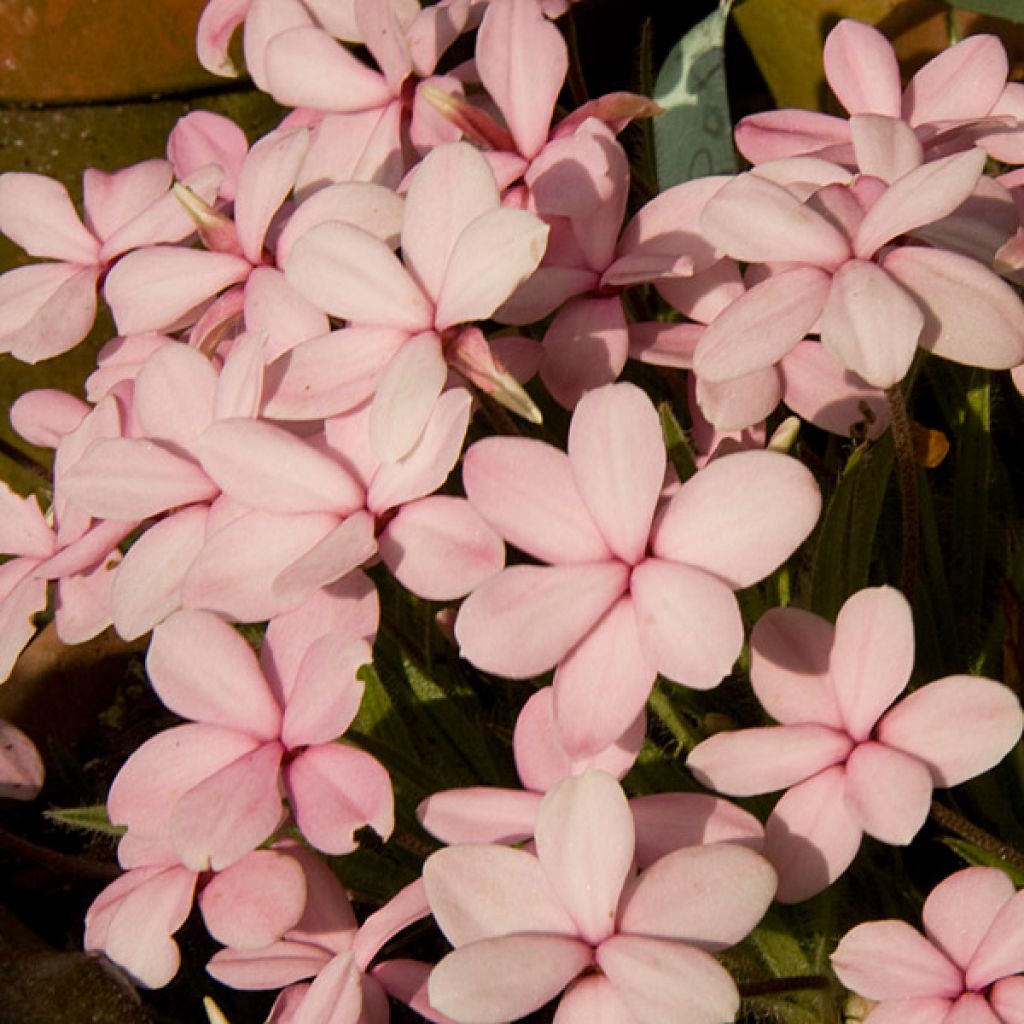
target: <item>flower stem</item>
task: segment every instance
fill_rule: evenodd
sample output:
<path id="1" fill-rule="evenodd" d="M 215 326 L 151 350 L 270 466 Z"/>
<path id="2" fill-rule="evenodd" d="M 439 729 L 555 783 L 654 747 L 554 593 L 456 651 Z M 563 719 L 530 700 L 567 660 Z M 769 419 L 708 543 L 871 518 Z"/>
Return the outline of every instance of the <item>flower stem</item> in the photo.
<path id="1" fill-rule="evenodd" d="M 752 998 L 794 991 L 825 990 L 830 987 L 829 979 L 820 975 L 811 975 L 770 979 L 764 981 L 744 983 L 738 986 L 741 998 Z"/>
<path id="2" fill-rule="evenodd" d="M 1017 850 L 966 819 L 951 809 L 933 800 L 930 812 L 932 817 L 939 825 L 963 839 L 998 857 L 1021 872 L 1024 872 L 1024 855 Z"/>
<path id="3" fill-rule="evenodd" d="M 898 469 L 898 484 L 901 498 L 902 544 L 901 589 L 908 601 L 912 601 L 916 580 L 918 557 L 918 517 L 917 474 L 914 457 L 912 435 L 904 395 L 901 386 L 897 384 L 885 391 L 890 410 L 891 426 Z"/>

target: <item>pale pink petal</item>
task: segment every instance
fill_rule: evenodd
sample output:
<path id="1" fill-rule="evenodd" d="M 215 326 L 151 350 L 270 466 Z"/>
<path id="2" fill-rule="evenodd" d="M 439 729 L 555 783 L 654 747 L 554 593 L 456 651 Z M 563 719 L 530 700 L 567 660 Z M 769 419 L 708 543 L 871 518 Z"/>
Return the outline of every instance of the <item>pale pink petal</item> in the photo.
<path id="1" fill-rule="evenodd" d="M 337 875 L 324 858 L 312 851 L 307 845 L 296 839 L 283 839 L 274 844 L 273 849 L 286 853 L 300 864 L 305 876 L 307 895 L 301 919 L 289 933 L 289 938 L 299 942 L 313 942 L 333 952 L 342 952 L 352 947 L 357 927 L 356 918 L 346 893 Z"/>
<path id="2" fill-rule="evenodd" d="M 605 976 L 598 974 L 589 974 L 578 978 L 570 985 L 560 1001 L 553 1020 L 553 1024 L 635 1024 L 636 1019 Z"/>
<path id="3" fill-rule="evenodd" d="M 850 260 L 836 273 L 821 318 L 821 338 L 824 349 L 841 364 L 875 387 L 888 389 L 905 376 L 915 354 L 925 320 L 918 303 L 882 269 L 870 261 Z"/>
<path id="4" fill-rule="evenodd" d="M 961 969 L 966 969 L 981 942 L 1000 910 L 1015 894 L 1015 887 L 1004 871 L 988 867 L 970 867 L 950 875 L 935 887 L 925 901 L 922 914 L 926 934 L 931 942 L 943 952 Z"/>
<path id="5" fill-rule="evenodd" d="M 73 505 L 94 516 L 115 520 L 141 520 L 173 507 L 211 499 L 220 493 L 220 489 L 197 464 L 153 442 L 123 438 L 98 440 L 65 474 L 62 480 L 64 497 Z"/>
<path id="6" fill-rule="evenodd" d="M 757 284 L 721 312 L 702 335 L 694 353 L 693 367 L 698 375 L 712 381 L 727 381 L 776 363 L 786 355 L 816 323 L 829 295 L 832 279 L 830 275 L 812 266 L 783 271 Z"/>
<path id="7" fill-rule="evenodd" d="M 726 584 L 708 573 L 687 565 L 651 558 L 634 568 L 630 583 L 641 641 L 650 661 L 667 678 L 693 689 L 709 689 L 717 685 L 730 670 L 742 646 L 743 626 L 735 598 Z"/>
<path id="8" fill-rule="evenodd" d="M 979 992 L 965 992 L 953 1005 L 943 1020 L 943 1024 L 1006 1024 L 993 1011 L 986 996 Z"/>
<path id="9" fill-rule="evenodd" d="M 429 984 L 429 1000 L 433 1007 L 452 1018 L 477 1024 L 500 1024 L 526 1016 L 552 999 L 575 977 L 590 966 L 594 954 L 589 946 L 575 938 L 542 933 L 538 934 L 511 934 L 477 941 L 461 947 L 444 957 L 431 973 Z"/>
<path id="10" fill-rule="evenodd" d="M 337 517 L 327 513 L 315 513 L 283 515 L 257 511 L 245 513 L 213 532 L 190 567 L 182 583 L 182 604 L 186 607 L 207 609 L 221 613 L 236 621 L 260 622 L 293 608 L 296 603 L 275 595 L 272 584 L 280 573 L 336 527 Z"/>
<path id="11" fill-rule="evenodd" d="M 80 644 L 95 637 L 112 624 L 111 593 L 117 565 L 120 560 L 120 552 L 114 551 L 104 561 L 82 573 L 57 579 L 54 607 L 54 621 L 58 638 L 65 645 Z"/>
<path id="12" fill-rule="evenodd" d="M 903 121 L 895 117 L 869 113 L 860 113 L 851 118 L 850 125 L 858 167 L 863 174 L 868 174 L 890 183 L 907 174 L 922 163 L 923 153 L 921 144 L 913 130 Z"/>
<path id="13" fill-rule="evenodd" d="M 610 552 L 579 492 L 568 457 L 553 446 L 530 439 L 501 437 L 484 439 L 470 447 L 463 460 L 463 482 L 469 499 L 481 514 L 508 542 L 539 559 L 556 564 L 599 561 L 610 558 Z"/>
<path id="14" fill-rule="evenodd" d="M 703 785 L 731 796 L 748 796 L 783 789 L 810 778 L 831 766 L 843 763 L 853 748 L 852 741 L 841 732 L 816 724 L 796 724 L 720 732 L 701 742 L 687 757 L 687 767 Z"/>
<path id="15" fill-rule="evenodd" d="M 700 221 L 701 233 L 715 246 L 728 256 L 747 262 L 800 262 L 831 269 L 842 264 L 850 255 L 849 241 L 832 224 L 781 186 L 761 176 L 748 173 L 733 179 L 708 200 Z"/>
<path id="16" fill-rule="evenodd" d="M 253 264 L 259 263 L 263 255 L 264 238 L 271 220 L 292 188 L 308 146 L 308 132 L 304 129 L 279 129 L 266 135 L 254 144 L 242 166 L 238 181 L 234 212 L 239 242 L 246 258 Z"/>
<path id="17" fill-rule="evenodd" d="M 822 345 L 809 340 L 799 342 L 783 359 L 779 365 L 782 387 L 782 400 L 793 412 L 822 429 L 843 436 L 849 436 L 855 425 L 863 423 L 868 437 L 874 439 L 881 435 L 889 424 L 889 406 L 880 390 L 869 386 L 830 355 Z"/>
<path id="18" fill-rule="evenodd" d="M 666 323 L 651 321 L 627 325 L 630 345 L 629 354 L 631 358 L 654 365 L 683 369 L 692 369 L 695 346 L 704 332 L 704 326 L 694 323 Z"/>
<path id="19" fill-rule="evenodd" d="M 643 712 L 657 673 L 641 644 L 633 601 L 627 595 L 620 598 L 587 634 L 559 662 L 553 679 L 555 716 L 559 738 L 569 756 L 575 758 L 592 757 L 615 742 Z"/>
<path id="20" fill-rule="evenodd" d="M 591 768 L 599 769 L 621 779 L 635 762 L 646 733 L 646 716 L 641 712 L 615 740 L 604 748 L 584 757 L 573 757 L 566 750 L 555 721 L 553 687 L 544 687 L 526 701 L 518 716 L 513 736 L 513 746 L 517 770 L 523 785 L 541 793 L 563 779 Z"/>
<path id="21" fill-rule="evenodd" d="M 919 343 L 922 348 L 953 361 L 990 369 L 1005 369 L 1024 363 L 1024 311 L 1013 288 L 975 260 L 957 253 L 921 247 L 904 247 L 892 251 L 883 260 L 883 269 L 890 274 L 918 300 L 925 315 L 925 324 Z"/>
<path id="22" fill-rule="evenodd" d="M 739 1008 L 740 998 L 732 977 L 711 955 L 682 942 L 631 935 L 617 935 L 601 944 L 597 952 L 597 963 L 635 1019 L 653 1024 L 664 1024 L 683 1019 L 694 1024 L 717 1024 L 734 1019 Z"/>
<path id="23" fill-rule="evenodd" d="M 862 839 L 862 829 L 844 799 L 844 772 L 842 766 L 834 766 L 789 790 L 776 805 L 766 823 L 764 854 L 774 866 L 779 876 L 778 902 L 787 904 L 800 902 L 822 891 L 844 872 L 856 855 Z"/>
<path id="24" fill-rule="evenodd" d="M 218 942 L 240 949 L 257 949 L 277 941 L 299 922 L 307 897 L 305 878 L 302 868 L 296 860 L 274 850 L 255 850 L 216 875 L 203 889 L 197 901 L 209 932 Z"/>
<path id="25" fill-rule="evenodd" d="M 45 773 L 41 757 L 35 745 L 27 735 L 11 723 L 0 719 L 0 798 L 26 801 L 35 799 L 42 787 Z"/>
<path id="26" fill-rule="evenodd" d="M 521 565 L 509 568 L 483 583 L 462 604 L 454 627 L 462 655 L 483 670 L 515 678 L 527 678 L 552 668 L 592 627 L 627 587 L 628 569 L 619 562 L 546 567 Z"/>
<path id="27" fill-rule="evenodd" d="M 968 965 L 966 973 L 966 987 L 978 991 L 1000 978 L 1024 972 L 1024 897 L 1018 892 L 1001 907 L 978 946 Z"/>
<path id="28" fill-rule="evenodd" d="M 396 462 L 409 454 L 422 436 L 447 378 L 447 371 L 440 337 L 431 330 L 410 337 L 392 358 L 378 381 L 370 414 L 369 428 L 372 447 L 382 461 Z"/>
<path id="29" fill-rule="evenodd" d="M 830 653 L 834 639 L 834 626 L 818 616 L 796 608 L 778 608 L 767 611 L 756 623 L 750 637 L 750 676 L 754 691 L 765 710 L 782 725 L 816 723 L 838 730 L 843 730 L 843 723 L 828 674 Z"/>
<path id="30" fill-rule="evenodd" d="M 758 854 L 741 846 L 724 843 L 706 846 L 693 846 L 670 853 L 646 869 L 619 913 L 618 931 L 626 934 L 655 936 L 683 941 L 710 953 L 725 949 L 742 940 L 758 923 L 774 897 L 777 877 L 770 864 Z"/>
<path id="31" fill-rule="evenodd" d="M 362 325 L 397 327 L 413 333 L 429 327 L 433 324 L 434 313 L 430 302 L 385 242 L 360 227 L 333 221 L 316 225 L 293 244 L 285 268 L 286 278 L 297 290 L 319 308 L 334 316 L 358 322 Z"/>
<path id="32" fill-rule="evenodd" d="M 140 368 L 135 381 L 134 410 L 148 438 L 169 442 L 187 451 L 211 420 L 218 375 L 209 359 L 188 345 L 169 344 L 158 347 Z"/>
<path id="33" fill-rule="evenodd" d="M 374 475 L 367 492 L 366 503 L 368 508 L 380 512 L 429 495 L 442 486 L 458 459 L 471 415 L 471 396 L 462 388 L 453 388 L 441 394 L 435 404 L 419 440 L 409 453 L 396 463 L 381 463 Z"/>
<path id="34" fill-rule="evenodd" d="M 583 297 L 569 300 L 558 312 L 545 334 L 543 342 L 544 355 L 539 374 L 549 392 L 563 407 L 573 409 L 585 393 L 613 382 L 623 370 L 629 350 L 629 337 L 620 297 L 614 295 L 609 297 Z"/>
<path id="35" fill-rule="evenodd" d="M 243 21 L 253 0 L 211 0 L 204 8 L 199 20 L 197 31 L 197 58 L 204 68 L 214 74 L 233 78 L 238 72 L 228 54 L 229 43 L 235 30 Z"/>
<path id="36" fill-rule="evenodd" d="M 250 334 L 264 337 L 264 360 L 269 363 L 304 341 L 325 335 L 331 330 L 326 314 L 317 309 L 287 282 L 282 272 L 272 267 L 260 266 L 253 269 L 245 286 L 243 298 L 244 322 Z"/>
<path id="37" fill-rule="evenodd" d="M 167 193 L 172 184 L 173 172 L 168 160 L 150 159 L 108 174 L 95 169 L 85 170 L 83 177 L 83 200 L 85 225 L 99 238 L 106 240 L 118 230 L 140 216 L 154 203 Z"/>
<path id="38" fill-rule="evenodd" d="M 493 174 L 479 151 L 465 143 L 450 143 L 433 149 L 419 166 L 409 188 L 401 231 L 402 253 L 410 271 L 433 300 L 438 301 L 446 271 L 458 238 L 474 220 L 499 206 L 499 197 Z"/>
<path id="39" fill-rule="evenodd" d="M 870 1012 L 875 1018 L 872 1024 L 944 1024 L 951 1005 L 950 1000 L 937 997 L 921 997 L 893 1000 L 874 1005 Z"/>
<path id="40" fill-rule="evenodd" d="M 989 1001 L 993 1009 L 1005 1024 L 1022 1024 L 1024 1020 L 1024 978 L 1017 976 L 1001 979 L 992 986 L 989 994 Z"/>
<path id="41" fill-rule="evenodd" d="M 785 561 L 805 539 L 818 519 L 821 503 L 818 487 L 809 471 L 796 459 L 774 452 L 740 452 L 713 461 L 683 485 L 660 516 L 652 533 L 652 550 L 655 556 L 708 570 L 737 590 L 761 579 Z M 766 509 L 785 511 L 767 515 Z"/>
<path id="42" fill-rule="evenodd" d="M 515 139 L 520 153 L 528 159 L 537 155 L 547 139 L 554 106 L 568 68 L 568 51 L 559 31 L 544 18 L 537 4 L 526 0 L 512 0 L 488 7 L 478 34 L 476 52 L 478 72 L 485 87 L 501 111 Z"/>
<path id="43" fill-rule="evenodd" d="M 852 19 L 844 19 L 827 35 L 823 55 L 827 80 L 836 96 L 850 114 L 883 114 L 897 119 L 900 115 L 901 87 L 899 66 L 890 42 L 874 27 Z"/>
<path id="44" fill-rule="evenodd" d="M 903 99 L 902 115 L 913 127 L 935 121 L 952 121 L 982 117 L 990 111 L 1002 94 L 1009 70 L 1005 47 L 996 35 L 974 35 L 940 53 L 916 73 L 906 88 Z"/>
<path id="45" fill-rule="evenodd" d="M 153 525 L 135 541 L 118 567 L 112 590 L 112 618 L 119 636 L 127 641 L 137 639 L 181 606 L 181 583 L 188 568 L 201 549 L 204 542 L 208 511 L 206 506 L 194 506 L 183 510 Z"/>
<path id="46" fill-rule="evenodd" d="M 336 956 L 322 968 L 306 991 L 295 1019 L 296 1024 L 343 1024 L 361 1019 L 360 1015 L 365 1009 L 361 974 L 351 953 L 346 951 Z"/>
<path id="47" fill-rule="evenodd" d="M 449 847 L 431 855 L 424 864 L 423 877 L 427 898 L 437 923 L 448 940 L 456 947 L 516 932 L 542 932 L 576 936 L 576 925 L 557 897 L 551 881 L 535 856 L 523 850 L 493 845 L 465 845 Z"/>
<path id="48" fill-rule="evenodd" d="M 513 325 L 529 324 L 549 315 L 570 298 L 594 287 L 598 276 L 588 268 L 550 266 L 542 265 L 520 284 L 507 301 L 493 313 L 493 318 L 501 323 Z"/>
<path id="49" fill-rule="evenodd" d="M 267 367 L 264 388 L 265 400 L 263 411 L 267 417 L 286 420 L 311 420 L 347 412 L 372 395 L 385 368 L 408 338 L 406 330 L 389 327 L 348 327 L 335 332 L 300 342 Z"/>
<path id="50" fill-rule="evenodd" d="M 343 578 L 346 574 L 369 562 L 377 554 L 378 546 L 374 535 L 375 523 L 371 515 L 361 509 L 343 520 L 331 531 L 275 577 L 272 584 L 272 592 L 290 607 L 306 602 L 315 590 Z"/>
<path id="51" fill-rule="evenodd" d="M 232 728 L 261 740 L 276 739 L 281 727 L 281 712 L 260 669 L 255 653 L 239 633 L 217 616 L 205 611 L 181 610 L 154 629 L 146 661 L 147 672 L 154 688 L 164 705 L 183 717 L 210 724 Z"/>
<path id="52" fill-rule="evenodd" d="M 501 208 L 489 211 L 471 222 L 459 235 L 451 251 L 438 296 L 435 323 L 440 331 L 457 323 L 487 319 L 537 267 L 546 249 L 549 227 L 535 216 L 525 211 Z"/>
<path id="53" fill-rule="evenodd" d="M 136 749 L 119 771 L 110 788 L 107 803 L 108 814 L 112 823 L 128 825 L 132 832 L 144 837 L 166 835 L 169 813 L 179 799 L 188 791 L 223 768 L 259 748 L 257 741 L 236 731 L 203 724 L 186 724 L 159 733 Z"/>
<path id="54" fill-rule="evenodd" d="M 927 997 L 936 997 L 954 999 L 963 991 L 963 980 L 959 971 L 946 957 L 911 926 L 901 921 L 888 920 L 870 922 L 857 926 L 843 937 L 831 959 L 833 969 L 845 986 L 870 999 L 887 1000 Z"/>
<path id="55" fill-rule="evenodd" d="M 559 900 L 572 917 L 582 939 L 596 945 L 612 934 L 615 929 L 616 910 L 624 883 L 632 865 L 635 841 L 633 821 L 628 802 L 617 780 L 603 771 L 589 771 L 582 775 L 564 780 L 548 791 L 539 807 L 535 830 L 537 856 Z"/>
<path id="56" fill-rule="evenodd" d="M 1022 729 L 1022 715 L 1018 699 L 1008 688 L 991 680 L 967 676 L 950 676 L 927 685 L 912 693 L 882 718 L 876 734 L 880 742 L 909 754 L 921 761 L 930 769 L 935 785 L 947 787 L 957 785 L 994 767 L 1019 741 Z"/>
<path id="57" fill-rule="evenodd" d="M 194 110 L 178 120 L 168 136 L 167 156 L 179 181 L 212 164 L 220 166 L 225 176 L 218 193 L 227 200 L 234 200 L 238 174 L 249 147 L 244 131 L 230 118 L 204 110 Z M 212 0 L 201 15 L 197 37 L 197 47 L 200 61 L 209 70 L 213 70 L 203 61 L 204 23 L 216 8 L 221 8 L 220 16 L 230 18 L 232 14 L 241 14 L 253 0 Z M 229 27 L 222 23 L 221 28 L 232 32 L 237 22 L 232 21 Z M 217 58 L 226 63 L 226 50 Z M 235 74 L 234 69 L 230 68 L 229 74 Z M 224 8 L 233 8 L 230 14 Z"/>
<path id="58" fill-rule="evenodd" d="M 89 406 L 78 397 L 56 389 L 41 388 L 21 393 L 10 406 L 10 422 L 15 431 L 26 440 L 33 444 L 44 447 L 55 448 L 63 435 L 75 429 L 90 410 Z"/>
<path id="59" fill-rule="evenodd" d="M 907 845 L 922 827 L 928 815 L 932 792 L 932 780 L 927 768 L 920 760 L 879 743 L 865 741 L 855 747 L 846 763 L 846 785 L 845 796 L 848 806 L 866 833 L 883 842 L 895 845 Z"/>
<path id="60" fill-rule="evenodd" d="M 858 742 L 867 738 L 880 717 L 907 685 L 914 662 L 914 632 L 910 606 L 902 594 L 890 586 L 860 590 L 844 604 L 837 617 L 835 638 L 830 659 L 830 672 L 840 710 L 850 736 Z"/>
<path id="61" fill-rule="evenodd" d="M 245 333 L 235 338 L 221 368 L 216 390 L 213 411 L 214 419 L 224 419 L 236 417 L 254 417 L 258 415 L 262 400 L 262 389 L 266 336 L 253 333 Z"/>
<path id="62" fill-rule="evenodd" d="M 806 153 L 813 153 L 844 147 L 851 158 L 849 123 L 846 119 L 811 111 L 795 109 L 785 109 L 749 115 L 740 121 L 733 132 L 737 148 L 752 163 L 760 165 L 764 162 Z"/>
<path id="63" fill-rule="evenodd" d="M 357 111 L 383 106 L 392 99 L 392 89 L 383 76 L 367 67 L 321 29 L 313 27 L 299 27 L 280 32 L 268 41 L 264 57 L 268 90 L 279 103 L 289 106 L 331 111 Z"/>
<path id="64" fill-rule="evenodd" d="M 363 506 L 363 489 L 339 463 L 288 431 L 261 420 L 237 418 L 213 423 L 204 432 L 197 443 L 198 454 L 205 469 L 224 491 L 252 508 L 271 512 L 292 513 L 332 511 L 342 517 Z"/>
<path id="65" fill-rule="evenodd" d="M 764 831 L 759 821 L 751 814 L 726 800 L 705 794 L 691 793 L 664 793 L 631 798 L 630 804 L 634 817 L 637 843 L 636 856 L 638 866 L 645 870 L 662 857 L 684 847 L 696 847 L 717 843 L 730 843 L 759 851 L 763 844 Z"/>
<path id="66" fill-rule="evenodd" d="M 294 686 L 289 694 L 281 729 L 281 740 L 290 750 L 302 745 L 323 743 L 340 736 L 348 727 L 358 711 L 363 693 L 363 683 L 356 679 L 356 670 L 372 661 L 372 652 L 365 640 L 331 633 L 313 641 L 302 661 Z"/>
<path id="67" fill-rule="evenodd" d="M 96 316 L 96 285 L 100 270 L 92 267 L 80 268 L 72 264 L 49 263 L 16 268 L 0 276 L 0 314 L 4 326 L 0 328 L 0 351 L 9 352 L 22 362 L 34 363 L 66 352 L 84 339 L 92 327 Z"/>
<path id="68" fill-rule="evenodd" d="M 0 565 L 0 680 L 6 680 L 22 651 L 36 632 L 35 616 L 47 607 L 47 581 L 29 575 L 35 566 L 35 559 L 15 559 Z"/>
<path id="69" fill-rule="evenodd" d="M 175 803 L 170 815 L 171 837 L 182 863 L 196 871 L 222 870 L 261 844 L 278 828 L 283 816 L 279 779 L 283 749 L 279 743 L 266 743 L 227 765 L 189 790 Z"/>
<path id="70" fill-rule="evenodd" d="M 330 743 L 308 747 L 283 770 L 285 789 L 300 831 L 309 843 L 323 852 L 333 855 L 349 853 L 358 846 L 353 833 L 368 824 L 385 841 L 394 827 L 394 807 L 390 779 L 387 772 L 377 760 L 364 752 L 342 744 Z"/>
<path id="71" fill-rule="evenodd" d="M 148 987 L 161 987 L 169 982 L 177 972 L 180 960 L 178 947 L 170 937 L 183 924 L 189 913 L 196 881 L 196 873 L 180 868 L 147 872 L 141 881 L 125 881 L 125 886 L 117 892 L 117 904 L 107 922 L 102 947 L 107 956 Z M 90 943 L 87 936 L 87 948 L 99 948 Z"/>
<path id="72" fill-rule="evenodd" d="M 696 387 L 696 397 L 703 415 L 721 432 L 733 432 L 745 429 L 766 419 L 777 408 L 781 395 L 780 371 L 774 366 L 767 366 L 732 380 L 715 382 L 698 377 Z"/>
<path id="73" fill-rule="evenodd" d="M 63 184 L 43 175 L 20 172 L 9 172 L 0 176 L 0 231 L 29 254 L 38 258 L 49 258 L 86 266 L 97 263 L 99 241 L 83 226 Z"/>
<path id="74" fill-rule="evenodd" d="M 867 260 L 884 244 L 894 238 L 949 215 L 971 195 L 983 170 L 986 156 L 983 150 L 975 149 L 928 162 L 907 173 L 887 189 L 868 211 L 854 238 L 855 256 Z"/>
<path id="75" fill-rule="evenodd" d="M 664 477 L 666 459 L 660 425 L 656 411 L 643 391 L 631 384 L 619 384 L 600 389 L 583 398 L 574 413 L 568 438 L 568 454 L 573 476 L 587 509 L 613 552 L 626 562 L 634 564 L 642 558 L 647 545 L 651 521 Z"/>
<path id="76" fill-rule="evenodd" d="M 301 203 L 291 215 L 277 240 L 275 250 L 278 266 L 287 263 L 293 242 L 317 224 L 329 221 L 338 221 L 354 225 L 381 239 L 392 248 L 397 247 L 408 213 L 405 201 L 391 190 L 380 185 L 359 181 L 350 181 L 323 187 Z M 403 258 L 412 267 L 407 244 L 403 244 Z"/>
<path id="77" fill-rule="evenodd" d="M 256 950 L 237 950 L 228 948 L 218 951 L 207 964 L 207 972 L 218 981 L 230 987 L 249 990 L 276 989 L 316 975 L 333 958 L 332 953 L 318 945 L 295 941 L 280 941 Z"/>
<path id="78" fill-rule="evenodd" d="M 0 551 L 7 555 L 33 556 L 42 559 L 54 553 L 55 543 L 53 532 L 47 523 L 39 506 L 38 499 L 33 495 L 23 497 L 15 493 L 6 483 L 0 482 Z"/>
<path id="79" fill-rule="evenodd" d="M 467 501 L 451 496 L 435 495 L 404 505 L 379 536 L 381 558 L 401 584 L 418 596 L 431 600 L 447 601 L 464 596 L 505 567 L 505 550 L 501 539 Z"/>
<path id="80" fill-rule="evenodd" d="M 245 259 L 229 254 L 159 245 L 129 253 L 117 262 L 106 278 L 103 291 L 120 333 L 131 334 L 168 328 L 204 301 L 231 285 L 246 279 L 252 267 Z"/>
<path id="81" fill-rule="evenodd" d="M 448 845 L 475 843 L 516 844 L 532 837 L 541 796 L 537 793 L 480 786 L 435 793 L 421 802 L 416 811 L 417 818 L 424 829 Z"/>

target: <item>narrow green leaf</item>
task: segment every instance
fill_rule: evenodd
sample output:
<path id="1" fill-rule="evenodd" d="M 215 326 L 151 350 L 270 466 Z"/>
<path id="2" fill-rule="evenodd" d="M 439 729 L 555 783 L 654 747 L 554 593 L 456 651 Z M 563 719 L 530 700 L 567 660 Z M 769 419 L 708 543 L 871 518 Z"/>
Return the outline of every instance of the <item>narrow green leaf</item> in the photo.
<path id="1" fill-rule="evenodd" d="M 719 7 L 690 30 L 671 50 L 657 77 L 653 97 L 665 111 L 653 120 L 659 188 L 663 190 L 680 183 L 708 175 L 735 173 L 736 167 L 724 67 L 724 33 L 733 0 L 720 0 Z"/>
<path id="2" fill-rule="evenodd" d="M 995 854 L 985 850 L 976 845 L 961 839 L 953 838 L 945 838 L 941 841 L 971 866 L 984 866 L 997 868 L 1007 874 L 1017 888 L 1024 888 L 1024 873 Z"/>
<path id="3" fill-rule="evenodd" d="M 869 584 L 871 566 L 876 552 L 875 537 L 895 457 L 891 435 L 887 433 L 877 442 L 860 446 L 851 455 L 826 510 L 818 538 L 812 575 L 812 607 L 815 612 L 833 620 L 848 596 Z"/>
<path id="4" fill-rule="evenodd" d="M 45 818 L 71 828 L 119 837 L 125 835 L 127 827 L 111 824 L 104 804 L 75 808 L 55 808 L 44 811 Z"/>
<path id="5" fill-rule="evenodd" d="M 1020 23 L 1024 22 L 1024 4 L 1019 0 L 956 0 L 955 4 L 948 1 L 949 6 Z"/>
<path id="6" fill-rule="evenodd" d="M 681 482 L 684 482 L 697 472 L 694 453 L 685 432 L 675 415 L 669 402 L 660 402 L 658 410 L 663 435 L 669 459 Z"/>
<path id="7" fill-rule="evenodd" d="M 357 678 L 364 683 L 364 693 L 358 714 L 351 727 L 355 731 L 370 737 L 380 746 L 400 752 L 408 752 L 412 747 L 412 740 L 390 696 L 384 687 L 373 663 L 362 666 L 357 673 Z"/>

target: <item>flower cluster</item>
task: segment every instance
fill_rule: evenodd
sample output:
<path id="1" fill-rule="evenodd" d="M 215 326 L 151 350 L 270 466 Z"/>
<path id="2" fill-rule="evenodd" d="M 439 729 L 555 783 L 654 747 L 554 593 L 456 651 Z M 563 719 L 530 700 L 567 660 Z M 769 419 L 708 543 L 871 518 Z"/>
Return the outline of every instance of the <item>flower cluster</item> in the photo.
<path id="1" fill-rule="evenodd" d="M 825 43 L 827 77 L 850 119 L 789 110 L 745 118 L 735 136 L 752 169 L 678 184 L 629 211 L 631 167 L 618 133 L 660 109 L 645 97 L 618 93 L 559 109 L 570 54 L 554 19 L 568 4 L 534 1 L 210 0 L 199 26 L 200 61 L 230 75 L 230 36 L 242 25 L 246 66 L 256 84 L 293 110 L 254 144 L 226 118 L 195 111 L 174 127 L 165 156 L 109 175 L 86 171 L 81 221 L 62 185 L 33 173 L 0 174 L 0 231 L 43 261 L 0 276 L 0 349 L 32 363 L 71 349 L 89 333 L 101 293 L 117 324 L 80 398 L 46 389 L 21 396 L 10 413 L 18 434 L 55 452 L 49 507 L 0 487 L 0 676 L 7 677 L 50 600 L 61 640 L 80 643 L 111 625 L 127 641 L 152 633 L 145 665 L 156 696 L 183 723 L 148 738 L 113 779 L 107 806 L 124 872 L 89 909 L 85 939 L 148 987 L 167 984 L 180 964 L 174 938 L 196 896 L 207 929 L 222 944 L 209 973 L 235 988 L 282 989 L 269 1020 L 299 1024 L 385 1024 L 390 996 L 435 1022 L 497 1024 L 523 1018 L 558 997 L 557 1024 L 722 1024 L 736 1018 L 742 993 L 719 955 L 751 934 L 771 904 L 801 902 L 829 888 L 855 861 L 863 836 L 906 846 L 926 823 L 934 788 L 956 786 L 995 767 L 1022 737 L 1018 696 L 995 680 L 955 672 L 907 694 L 916 659 L 914 608 L 891 586 L 849 586 L 835 623 L 790 604 L 835 481 L 821 457 L 799 459 L 775 409 L 782 402 L 815 430 L 869 444 L 892 427 L 900 461 L 914 478 L 903 391 L 914 366 L 933 357 L 991 371 L 1024 365 L 1020 170 L 989 176 L 989 158 L 1024 165 L 1024 87 L 1007 83 L 1006 55 L 994 36 L 965 39 L 925 66 L 903 91 L 891 47 L 874 28 L 844 20 Z M 880 1004 L 871 1021 L 1020 1020 L 1019 900 L 1002 872 L 978 867 L 946 879 L 924 905 L 928 942 L 897 921 L 859 925 L 832 960 L 841 982 Z M 432 655 L 409 646 L 388 607 L 430 609 L 431 646 L 451 644 L 472 679 L 534 680 L 512 741 L 521 787 L 392 784 L 385 747 L 353 725 L 372 684 L 376 724 L 402 706 L 368 667 L 387 645 L 429 675 Z M 328 862 L 411 827 L 414 807 L 425 830 L 447 844 L 361 925 Z M 406 927 L 431 916 L 453 949 L 438 964 L 377 956 Z M 15 797 L 39 788 L 42 769 L 23 736 L 13 731 L 1 788 Z M 696 784 L 736 798 L 788 790 L 766 817 L 704 792 Z M 685 767 L 646 721 L 651 700 L 688 754 Z M 777 725 L 749 719 L 749 695 L 734 700 L 748 670 L 754 694 Z M 467 33 L 476 59 L 453 67 L 447 49 Z M 652 750 L 674 774 L 647 776 Z"/>

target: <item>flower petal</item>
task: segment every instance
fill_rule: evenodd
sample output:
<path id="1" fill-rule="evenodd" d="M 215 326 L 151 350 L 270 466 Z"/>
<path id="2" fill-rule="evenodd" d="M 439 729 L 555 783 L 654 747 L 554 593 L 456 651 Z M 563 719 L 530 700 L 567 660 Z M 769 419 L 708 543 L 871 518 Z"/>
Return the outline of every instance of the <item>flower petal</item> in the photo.
<path id="1" fill-rule="evenodd" d="M 865 742 L 855 746 L 846 763 L 846 800 L 851 810 L 857 817 L 864 831 L 880 841 L 895 845 L 908 845 L 927 819 L 932 793 L 932 781 L 927 768 L 920 760 L 879 743 Z"/>

